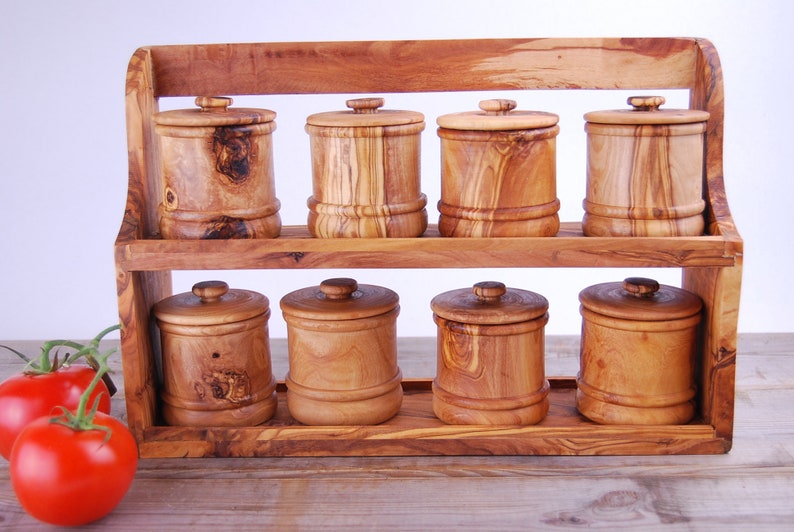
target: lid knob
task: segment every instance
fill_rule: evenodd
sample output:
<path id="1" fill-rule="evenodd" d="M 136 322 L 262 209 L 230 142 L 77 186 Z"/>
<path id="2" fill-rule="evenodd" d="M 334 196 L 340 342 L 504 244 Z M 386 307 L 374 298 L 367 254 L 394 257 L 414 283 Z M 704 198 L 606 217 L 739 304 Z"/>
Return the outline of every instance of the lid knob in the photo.
<path id="1" fill-rule="evenodd" d="M 658 111 L 660 106 L 666 102 L 665 98 L 661 96 L 632 96 L 627 99 L 627 103 L 633 107 L 633 111 Z"/>
<path id="2" fill-rule="evenodd" d="M 320 285 L 320 290 L 327 299 L 338 300 L 350 298 L 353 293 L 357 290 L 358 286 L 356 280 L 349 278 L 334 278 L 325 280 Z"/>
<path id="3" fill-rule="evenodd" d="M 489 115 L 506 115 L 511 111 L 517 107 L 517 102 L 509 99 L 492 99 L 488 100 L 479 101 L 479 107 Z"/>
<path id="4" fill-rule="evenodd" d="M 233 102 L 232 98 L 228 97 L 210 96 L 200 96 L 195 98 L 195 104 L 201 108 L 201 112 L 224 112 Z"/>
<path id="5" fill-rule="evenodd" d="M 631 277 L 624 279 L 622 286 L 624 290 L 633 296 L 639 298 L 651 298 L 659 290 L 660 286 L 658 282 L 652 279 L 639 277 Z"/>
<path id="6" fill-rule="evenodd" d="M 222 296 L 228 292 L 229 288 L 228 284 L 222 281 L 213 280 L 209 281 L 204 281 L 194 284 L 192 288 L 192 293 L 201 299 L 201 303 L 207 303 L 219 300 Z"/>
<path id="7" fill-rule="evenodd" d="M 506 287 L 502 282 L 488 281 L 476 283 L 473 287 L 473 292 L 481 302 L 494 302 L 500 300 L 502 296 L 506 293 Z"/>
<path id="8" fill-rule="evenodd" d="M 384 105 L 384 98 L 360 98 L 356 99 L 346 100 L 347 107 L 351 108 L 357 114 L 371 114 L 376 113 L 378 109 Z"/>

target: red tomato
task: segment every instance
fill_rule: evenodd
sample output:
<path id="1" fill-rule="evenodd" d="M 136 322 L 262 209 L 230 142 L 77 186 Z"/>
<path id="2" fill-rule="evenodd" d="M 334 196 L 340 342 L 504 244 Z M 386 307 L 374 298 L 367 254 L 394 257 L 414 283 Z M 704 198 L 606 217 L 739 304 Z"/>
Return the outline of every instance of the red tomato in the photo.
<path id="1" fill-rule="evenodd" d="M 50 421 L 49 417 L 38 419 L 28 425 L 20 434 L 12 449 L 9 467 L 12 486 L 21 505 L 34 518 L 50 524 L 62 526 L 76 526 L 86 524 L 102 518 L 115 508 L 129 489 L 137 469 L 138 457 L 137 445 L 131 433 L 123 423 L 108 415 L 97 413 L 93 424 L 109 427 L 113 433 L 106 442 L 107 433 L 102 430 L 76 430 Z"/>
<path id="2" fill-rule="evenodd" d="M 5 459 L 9 458 L 14 441 L 27 424 L 40 417 L 58 415 L 56 407 L 62 406 L 72 411 L 76 410 L 81 395 L 97 373 L 86 365 L 75 365 L 68 367 L 61 367 L 56 372 L 35 375 L 21 374 L 13 376 L 0 383 L 0 453 Z M 104 382 L 100 381 L 90 398 L 88 406 L 92 406 L 98 394 L 102 393 L 99 405 L 99 412 L 110 413 L 110 394 Z"/>

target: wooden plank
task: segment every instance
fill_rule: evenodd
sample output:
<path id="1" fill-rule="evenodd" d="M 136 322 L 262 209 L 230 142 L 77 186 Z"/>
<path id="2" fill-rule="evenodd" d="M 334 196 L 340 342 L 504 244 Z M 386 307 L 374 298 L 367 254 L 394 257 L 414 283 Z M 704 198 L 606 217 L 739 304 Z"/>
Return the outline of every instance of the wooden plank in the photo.
<path id="1" fill-rule="evenodd" d="M 190 528 L 253 529 L 270 528 L 346 530 L 353 528 L 420 530 L 442 527 L 463 530 L 506 530 L 588 528 L 660 530 L 720 529 L 787 530 L 794 519 L 794 424 L 786 408 L 794 401 L 794 334 L 740 334 L 738 349 L 735 440 L 731 453 L 717 456 L 582 456 L 350 457 L 238 458 L 205 460 L 143 459 L 128 495 L 111 514 L 94 526 L 110 529 L 137 530 Z M 5 529 L 36 529 L 44 526 L 25 514 L 14 497 L 6 461 L 0 459 L 0 521 Z M 576 337 L 550 337 L 547 342 L 548 364 L 576 359 Z M 24 364 L 12 356 L 0 358 L 0 380 L 19 371 Z M 409 340 L 403 353 L 424 353 L 432 339 Z M 0 342 L 34 355 L 41 342 Z M 113 401 L 114 415 L 124 417 L 123 388 Z M 423 369 L 421 357 L 406 356 L 404 366 L 412 373 L 412 359 Z M 111 360 L 121 387 L 119 357 Z M 103 350 L 115 344 L 103 341 Z"/>
<path id="2" fill-rule="evenodd" d="M 736 266 L 729 268 L 684 269 L 682 287 L 700 296 L 704 304 L 700 361 L 698 367 L 700 378 L 699 396 L 701 411 L 705 419 L 714 426 L 718 434 L 730 439 L 733 429 L 735 392 L 735 378 L 737 350 L 737 328 L 741 286 L 742 260 L 738 256 Z"/>
<path id="3" fill-rule="evenodd" d="M 353 464 L 340 475 L 326 465 L 305 474 L 293 460 L 282 462 L 274 472 L 270 467 L 249 467 L 247 476 L 239 470 L 198 477 L 198 471 L 180 470 L 156 474 L 153 470 L 136 480 L 126 498 L 99 526 L 146 530 L 151 529 L 200 528 L 204 529 L 373 530 L 552 530 L 591 529 L 660 531 L 677 530 L 787 530 L 794 515 L 790 504 L 792 467 L 759 468 L 752 476 L 709 469 L 710 476 L 700 473 L 698 467 L 684 468 L 622 465 L 607 469 L 592 461 L 586 466 L 555 463 L 554 470 L 539 459 L 519 463 L 500 463 L 493 466 L 470 467 L 467 462 L 436 460 L 436 467 L 421 461 L 419 466 L 432 467 L 432 472 L 416 474 L 416 467 L 400 461 L 401 470 L 391 463 L 378 472 L 381 463 L 370 460 Z M 6 527 L 35 526 L 35 522 L 11 501 L 0 501 Z M 373 466 L 381 476 L 365 474 Z"/>
<path id="4" fill-rule="evenodd" d="M 127 391 L 126 396 L 126 411 L 128 415 L 128 425 L 137 438 L 141 438 L 143 429 L 155 423 L 157 402 L 156 391 L 156 361 L 160 359 L 159 348 L 159 332 L 154 330 L 154 325 L 149 318 L 152 305 L 172 293 L 170 272 L 127 272 L 119 270 L 117 274 L 119 319 L 123 326 L 120 336 L 123 365 Z"/>
<path id="5" fill-rule="evenodd" d="M 158 104 L 153 94 L 154 81 L 152 71 L 151 55 L 145 50 L 138 50 L 131 59 L 128 67 L 125 100 L 129 171 L 129 182 L 126 209 L 117 240 L 128 241 L 138 238 L 146 238 L 158 232 L 159 218 L 157 204 L 162 193 L 162 184 L 159 165 L 159 142 L 155 135 L 151 116 L 158 111 Z"/>
<path id="6" fill-rule="evenodd" d="M 705 215 L 708 234 L 721 234 L 732 246 L 732 254 L 742 254 L 742 243 L 731 214 L 724 187 L 723 151 L 724 129 L 724 87 L 722 81 L 722 70 L 719 57 L 713 44 L 701 38 L 698 42 L 697 74 L 695 87 L 690 94 L 690 107 L 709 111 L 710 116 L 704 136 L 705 155 L 704 162 L 704 194 L 708 199 Z"/>
<path id="7" fill-rule="evenodd" d="M 120 244 L 117 248 L 117 260 L 127 270 L 233 269 L 279 268 L 288 269 L 345 267 L 370 268 L 529 267 L 578 267 L 653 266 L 679 267 L 686 266 L 733 266 L 734 258 L 727 254 L 721 236 L 632 238 L 630 247 L 626 238 L 614 237 L 582 237 L 579 222 L 564 223 L 558 237 L 538 238 L 507 237 L 495 239 L 439 237 L 434 225 L 421 238 L 387 238 L 323 239 L 311 238 L 304 226 L 284 227 L 283 236 L 276 239 L 244 240 L 141 240 Z"/>
<path id="8" fill-rule="evenodd" d="M 279 385 L 279 408 L 273 419 L 259 426 L 234 428 L 153 426 L 146 430 L 140 446 L 141 455 L 145 457 L 266 456 L 338 456 L 465 455 L 559 455 L 715 453 L 724 453 L 724 442 L 715 437 L 712 426 L 696 423 L 673 426 L 602 426 L 590 422 L 577 413 L 574 402 L 575 382 L 571 379 L 552 380 L 551 407 L 548 416 L 536 426 L 503 426 L 449 425 L 437 420 L 432 409 L 432 395 L 429 378 L 404 381 L 405 395 L 400 413 L 394 418 L 381 424 L 369 426 L 313 427 L 299 424 L 288 414 L 284 384 Z"/>
<path id="9" fill-rule="evenodd" d="M 206 95 L 425 92 L 453 90 L 566 89 L 691 88 L 694 84 L 695 47 L 692 39 L 550 39 L 458 40 L 219 44 L 180 46 L 156 46 L 148 49 L 154 58 L 157 97 Z"/>

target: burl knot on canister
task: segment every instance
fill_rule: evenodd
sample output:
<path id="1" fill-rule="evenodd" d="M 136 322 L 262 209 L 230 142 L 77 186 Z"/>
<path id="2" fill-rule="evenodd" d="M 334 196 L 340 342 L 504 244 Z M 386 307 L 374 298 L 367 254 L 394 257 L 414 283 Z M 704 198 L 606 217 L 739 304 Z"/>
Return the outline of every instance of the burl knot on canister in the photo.
<path id="1" fill-rule="evenodd" d="M 276 113 L 266 109 L 231 108 L 232 99 L 223 97 L 196 97 L 196 109 L 163 111 L 154 115 L 155 129 L 159 137 L 163 185 L 159 227 L 163 239 L 182 239 L 274 238 L 281 232 L 280 201 L 276 198 L 272 141 Z"/>
<path id="2" fill-rule="evenodd" d="M 161 335 L 163 384 L 161 394 L 163 419 L 170 425 L 209 426 L 247 426 L 259 424 L 271 418 L 275 413 L 277 405 L 276 382 L 272 372 L 268 330 L 269 302 L 264 295 L 246 290 L 231 290 L 224 281 L 204 281 L 194 285 L 192 291 L 172 296 L 157 303 L 154 307 L 154 312 Z"/>

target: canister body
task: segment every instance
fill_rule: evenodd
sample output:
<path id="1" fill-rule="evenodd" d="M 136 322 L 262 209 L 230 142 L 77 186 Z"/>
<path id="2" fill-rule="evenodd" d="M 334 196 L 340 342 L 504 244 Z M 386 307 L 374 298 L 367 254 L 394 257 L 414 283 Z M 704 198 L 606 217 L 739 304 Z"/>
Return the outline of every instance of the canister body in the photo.
<path id="1" fill-rule="evenodd" d="M 271 418 L 275 413 L 277 405 L 276 382 L 272 372 L 268 333 L 268 320 L 271 312 L 266 306 L 256 313 L 238 321 L 228 321 L 212 318 L 212 322 L 173 312 L 174 306 L 186 300 L 183 294 L 164 301 L 155 306 L 155 313 L 161 334 L 163 383 L 161 395 L 163 420 L 170 425 L 203 426 L 246 426 L 259 424 Z M 236 291 L 225 300 L 233 305 L 253 294 L 258 303 L 264 296 L 246 291 Z"/>
<path id="2" fill-rule="evenodd" d="M 559 229 L 559 201 L 556 195 L 556 138 L 559 126 L 523 131 L 463 131 L 441 128 L 437 132 L 441 140 L 441 199 L 438 205 L 440 215 L 438 224 L 441 235 L 457 237 L 555 236 Z"/>
<path id="3" fill-rule="evenodd" d="M 180 114 L 173 118 L 162 112 L 156 130 L 160 138 L 163 184 L 163 194 L 160 209 L 160 232 L 164 238 L 187 239 L 263 238 L 277 237 L 281 231 L 280 203 L 276 196 L 272 142 L 272 133 L 276 127 L 273 111 L 261 110 L 263 117 L 254 116 L 253 120 L 230 120 L 227 115 L 235 113 L 217 110 L 196 113 L 199 120 L 188 114 L 184 124 L 179 122 Z"/>
<path id="4" fill-rule="evenodd" d="M 433 395 L 432 402 L 434 413 L 442 421 L 451 424 L 526 425 L 539 423 L 546 416 L 549 406 L 548 396 L 550 387 L 545 375 L 544 355 L 545 347 L 544 327 L 548 320 L 548 314 L 545 310 L 525 320 L 503 323 L 468 323 L 439 316 L 447 309 L 436 305 L 433 319 L 437 325 L 437 373 L 432 386 Z"/>
<path id="5" fill-rule="evenodd" d="M 706 126 L 700 123 L 675 126 L 650 125 L 626 126 L 587 124 L 586 129 L 588 136 L 587 196 L 584 205 L 583 232 L 589 236 L 695 236 L 703 233 L 704 221 L 702 214 L 705 204 L 702 195 L 703 147 L 701 138 Z"/>
<path id="6" fill-rule="evenodd" d="M 616 316 L 604 313 L 602 308 L 593 309 L 586 297 L 582 301 L 581 313 L 583 318 L 581 339 L 580 372 L 577 378 L 576 406 L 582 414 L 593 421 L 605 424 L 630 424 L 643 425 L 682 424 L 691 420 L 696 410 L 695 359 L 698 343 L 697 327 L 700 321 L 700 305 L 695 296 L 671 287 L 664 287 L 692 301 L 686 311 L 664 318 L 660 316 L 645 320 L 638 312 L 633 319 L 629 313 Z"/>
<path id="7" fill-rule="evenodd" d="M 532 111 L 515 111 L 516 102 L 512 100 L 485 100 L 480 102 L 480 111 L 456 113 L 439 117 L 437 121 L 439 125 L 438 134 L 441 140 L 441 198 L 438 204 L 440 214 L 438 227 L 441 236 L 468 237 L 553 236 L 558 232 L 560 203 L 556 195 L 556 137 L 559 131 L 557 114 Z"/>
<path id="8" fill-rule="evenodd" d="M 312 236 L 326 238 L 349 237 L 413 237 L 421 235 L 427 228 L 426 196 L 421 192 L 420 149 L 421 133 L 425 126 L 420 114 L 394 111 L 377 111 L 382 99 L 361 99 L 347 102 L 356 110 L 348 115 L 341 113 L 323 113 L 309 117 L 305 130 L 310 135 L 313 193 L 308 200 L 308 228 Z M 363 100 L 371 107 L 356 106 Z"/>
<path id="9" fill-rule="evenodd" d="M 593 113 L 587 115 L 587 188 L 584 202 L 583 233 L 588 236 L 694 236 L 702 234 L 704 229 L 703 168 L 703 139 L 708 113 L 702 112 L 668 113 L 657 110 L 609 115 Z M 672 123 L 663 123 L 669 117 Z"/>
<path id="10" fill-rule="evenodd" d="M 381 423 L 396 415 L 402 403 L 402 376 L 397 362 L 396 321 L 399 311 L 396 294 L 386 289 L 369 285 L 359 285 L 352 280 L 341 280 L 346 287 L 341 298 L 328 297 L 324 289 L 340 280 L 325 280 L 320 289 L 310 288 L 287 294 L 282 300 L 282 311 L 288 327 L 289 371 L 285 379 L 289 412 L 297 421 L 309 425 L 365 425 Z M 370 288 L 376 292 L 377 307 L 350 312 L 356 304 L 355 299 L 367 299 Z M 312 299 L 319 300 L 323 308 L 319 309 L 313 305 Z"/>

